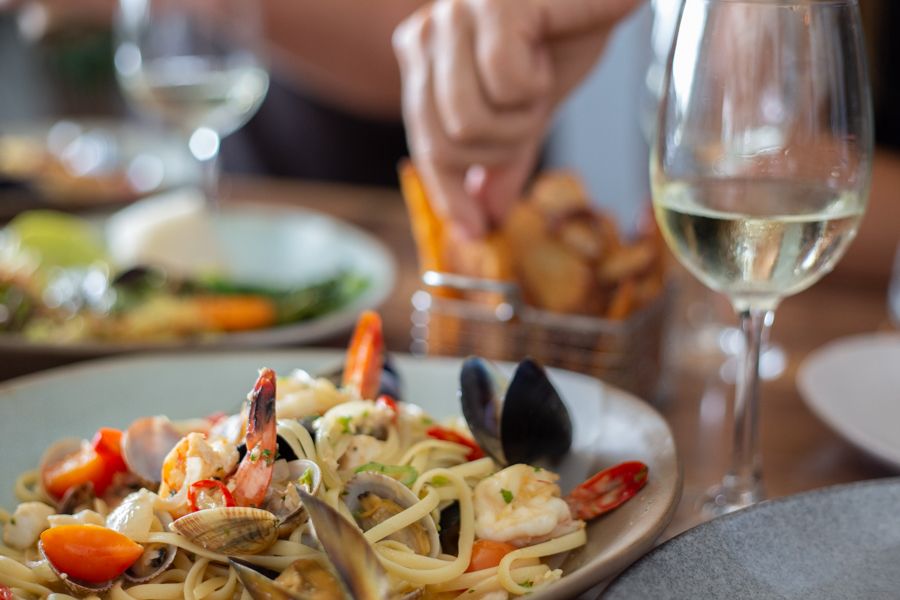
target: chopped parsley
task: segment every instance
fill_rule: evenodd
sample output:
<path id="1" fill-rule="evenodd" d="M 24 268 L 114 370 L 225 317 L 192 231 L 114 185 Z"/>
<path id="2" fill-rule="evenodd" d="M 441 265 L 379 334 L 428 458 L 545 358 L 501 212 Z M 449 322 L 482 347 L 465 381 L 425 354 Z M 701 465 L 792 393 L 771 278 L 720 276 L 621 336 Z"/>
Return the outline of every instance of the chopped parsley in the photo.
<path id="1" fill-rule="evenodd" d="M 311 468 L 307 468 L 298 480 L 298 483 L 306 487 L 308 492 L 312 493 L 313 487 L 313 473 Z"/>
<path id="2" fill-rule="evenodd" d="M 14 517 L 10 517 L 9 522 L 9 524 L 15 526 L 16 524 L 16 520 Z"/>
<path id="3" fill-rule="evenodd" d="M 501 489 L 500 493 L 504 500 L 506 504 L 510 504 L 513 500 L 514 496 L 512 492 L 506 489 Z"/>
<path id="4" fill-rule="evenodd" d="M 358 467 L 355 471 L 356 473 L 367 472 L 375 472 L 383 474 L 397 480 L 408 487 L 413 485 L 418 477 L 418 471 L 410 465 L 386 465 L 376 462 L 370 462 Z"/>
<path id="5" fill-rule="evenodd" d="M 428 416 L 422 418 L 422 421 L 421 421 L 423 425 L 428 426 L 432 425 L 434 422 L 432 418 L 426 417 Z"/>
<path id="6" fill-rule="evenodd" d="M 436 487 L 440 487 L 448 485 L 452 482 L 446 477 L 441 475 L 437 475 L 432 477 L 430 482 L 432 486 Z"/>
<path id="7" fill-rule="evenodd" d="M 534 584 L 533 583 L 531 580 L 527 580 L 529 581 L 522 582 L 520 585 L 525 588 L 532 588 Z"/>
<path id="8" fill-rule="evenodd" d="M 534 466 L 533 469 L 535 473 L 541 472 L 543 470 L 542 467 L 536 466 Z"/>
<path id="9" fill-rule="evenodd" d="M 337 418 L 342 427 L 342 433 L 347 434 L 352 433 L 350 425 L 352 417 L 348 415 L 349 416 L 344 416 Z"/>

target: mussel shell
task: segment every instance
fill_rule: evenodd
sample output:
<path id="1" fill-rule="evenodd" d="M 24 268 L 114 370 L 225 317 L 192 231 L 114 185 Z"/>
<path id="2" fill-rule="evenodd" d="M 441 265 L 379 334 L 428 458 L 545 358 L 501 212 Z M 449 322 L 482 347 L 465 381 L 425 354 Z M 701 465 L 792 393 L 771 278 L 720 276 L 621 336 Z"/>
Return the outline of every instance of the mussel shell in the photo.
<path id="1" fill-rule="evenodd" d="M 544 368 L 532 359 L 528 358 L 520 362 L 506 391 L 502 412 L 500 432 L 503 450 L 509 464 L 532 463 L 540 459 L 557 461 L 568 453 L 573 439 L 573 427 L 569 413 L 559 394 L 548 377 Z"/>
<path id="2" fill-rule="evenodd" d="M 461 525 L 461 515 L 459 501 L 455 501 L 440 511 L 439 528 L 439 536 L 442 552 L 446 554 L 454 555 L 458 555 L 458 547 Z"/>
<path id="3" fill-rule="evenodd" d="M 277 442 L 276 459 L 283 459 L 289 462 L 297 460 L 298 457 L 288 442 L 278 434 L 276 438 Z M 247 450 L 246 442 L 243 442 L 237 446 L 239 461 L 243 460 Z"/>
<path id="4" fill-rule="evenodd" d="M 419 502 L 419 498 L 407 487 L 395 479 L 380 473 L 372 472 L 360 472 L 345 484 L 344 500 L 351 513 L 355 515 L 362 512 L 362 505 L 360 499 L 364 494 L 370 493 L 380 498 L 392 501 L 402 509 L 406 509 Z M 436 526 L 431 516 L 426 516 L 410 526 L 419 526 L 423 528 L 428 539 L 429 548 L 412 548 L 417 552 L 424 553 L 432 557 L 437 557 L 440 553 L 440 541 Z M 395 539 L 401 532 L 397 532 L 388 538 Z"/>
<path id="5" fill-rule="evenodd" d="M 50 568 L 59 578 L 62 583 L 75 595 L 79 597 L 96 596 L 100 596 L 112 588 L 116 581 L 115 579 L 99 583 L 88 582 L 70 577 L 58 570 L 46 554 L 44 550 L 42 542 L 38 541 L 38 547 L 39 553 L 47 562 Z"/>
<path id="6" fill-rule="evenodd" d="M 385 600 L 389 598 L 391 585 L 386 572 L 375 551 L 357 527 L 322 500 L 303 492 L 301 498 L 308 511 L 314 532 L 341 581 L 354 600 Z"/>
<path id="7" fill-rule="evenodd" d="M 274 579 L 259 571 L 251 564 L 232 558 L 230 562 L 244 588 L 253 600 L 304 600 L 303 596 L 288 589 L 274 581 Z"/>
<path id="8" fill-rule="evenodd" d="M 481 448 L 502 465 L 537 462 L 542 459 L 556 461 L 567 453 L 572 444 L 573 429 L 569 412 L 543 368 L 532 359 L 526 359 L 519 363 L 510 381 L 506 385 L 501 374 L 489 361 L 479 357 L 470 357 L 464 362 L 460 377 L 460 398 L 463 414 L 472 433 Z"/>
<path id="9" fill-rule="evenodd" d="M 469 428 L 479 446 L 497 462 L 503 465 L 507 464 L 500 438 L 500 425 L 503 406 L 503 397 L 507 386 L 503 377 L 492 363 L 480 357 L 473 356 L 466 359 L 463 363 L 460 374 L 460 387 L 459 394 L 462 411 Z"/>
<path id="10" fill-rule="evenodd" d="M 276 516 L 266 510 L 244 507 L 222 507 L 202 510 L 188 514 L 176 520 L 170 525 L 171 529 L 207 550 L 227 555 L 251 555 L 264 551 L 277 541 L 279 521 Z"/>

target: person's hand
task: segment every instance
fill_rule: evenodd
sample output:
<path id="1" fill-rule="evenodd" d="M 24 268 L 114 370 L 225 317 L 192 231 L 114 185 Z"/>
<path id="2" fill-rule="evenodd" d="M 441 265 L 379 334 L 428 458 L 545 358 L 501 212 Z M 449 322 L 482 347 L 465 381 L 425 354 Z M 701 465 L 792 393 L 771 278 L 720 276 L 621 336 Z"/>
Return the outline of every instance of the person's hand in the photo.
<path id="1" fill-rule="evenodd" d="M 412 157 L 436 205 L 465 235 L 479 236 L 502 219 L 519 196 L 536 159 L 544 133 L 555 106 L 585 76 L 599 56 L 613 27 L 642 0 L 437 0 L 411 15 L 394 33 L 394 45 L 403 78 L 403 110 Z"/>

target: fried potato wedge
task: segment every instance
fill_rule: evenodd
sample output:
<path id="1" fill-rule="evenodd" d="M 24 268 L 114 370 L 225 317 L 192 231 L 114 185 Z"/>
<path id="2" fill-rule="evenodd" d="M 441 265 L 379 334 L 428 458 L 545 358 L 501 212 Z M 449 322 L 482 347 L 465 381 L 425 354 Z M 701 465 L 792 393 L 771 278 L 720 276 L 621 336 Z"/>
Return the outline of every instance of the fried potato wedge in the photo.
<path id="1" fill-rule="evenodd" d="M 578 313 L 583 311 L 590 298 L 593 279 L 589 264 L 582 260 L 577 253 L 558 241 L 550 239 L 544 239 L 523 250 L 517 262 L 526 299 L 536 307 L 551 311 L 565 313 Z"/>
<path id="2" fill-rule="evenodd" d="M 432 207 L 423 184 L 414 166 L 411 161 L 404 161 L 399 168 L 399 175 L 402 192 L 410 218 L 412 231 L 418 252 L 420 270 L 446 271 L 448 266 L 445 254 L 445 240 L 446 236 L 444 224 Z"/>

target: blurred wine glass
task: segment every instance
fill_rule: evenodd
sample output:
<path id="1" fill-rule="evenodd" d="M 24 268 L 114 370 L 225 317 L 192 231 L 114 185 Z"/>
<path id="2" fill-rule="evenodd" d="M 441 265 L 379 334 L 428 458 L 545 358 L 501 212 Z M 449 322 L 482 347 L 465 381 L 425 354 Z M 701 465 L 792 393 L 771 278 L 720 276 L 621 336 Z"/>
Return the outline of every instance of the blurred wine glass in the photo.
<path id="1" fill-rule="evenodd" d="M 215 201 L 218 177 L 217 161 L 221 139 L 241 127 L 258 109 L 268 89 L 269 76 L 259 57 L 258 49 L 261 43 L 261 19 L 258 2 L 239 0 L 120 0 L 116 23 L 117 43 L 115 65 L 118 81 L 129 102 L 138 112 L 158 117 L 179 130 L 187 139 L 190 152 L 204 167 L 204 186 L 209 199 Z"/>

